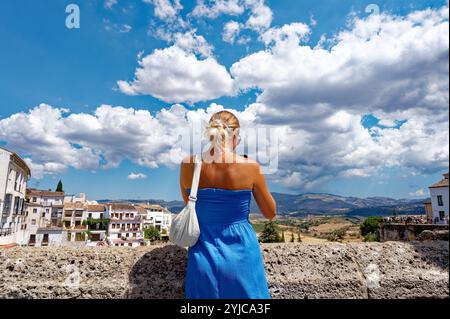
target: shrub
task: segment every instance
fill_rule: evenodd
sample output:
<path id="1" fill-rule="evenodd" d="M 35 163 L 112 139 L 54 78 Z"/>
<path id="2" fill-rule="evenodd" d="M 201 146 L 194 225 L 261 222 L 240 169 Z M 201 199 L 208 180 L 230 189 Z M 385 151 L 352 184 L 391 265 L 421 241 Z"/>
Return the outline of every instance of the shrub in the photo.
<path id="1" fill-rule="evenodd" d="M 383 218 L 378 216 L 371 216 L 364 220 L 364 222 L 360 225 L 361 235 L 364 236 L 371 234 L 378 233 L 379 227 L 380 229 L 380 224 L 383 220 Z"/>
<path id="2" fill-rule="evenodd" d="M 331 233 L 326 236 L 326 239 L 330 241 L 337 241 L 342 240 L 346 233 L 347 229 L 345 228 L 342 228 L 334 230 L 332 233 Z"/>
<path id="3" fill-rule="evenodd" d="M 370 233 L 364 236 L 364 241 L 367 242 L 374 242 L 379 241 L 379 234 L 377 233 Z"/>
<path id="4" fill-rule="evenodd" d="M 277 243 L 282 242 L 282 239 L 279 233 L 279 231 L 278 227 L 273 221 L 269 221 L 264 224 L 264 227 L 259 238 L 259 241 L 263 243 Z"/>
<path id="5" fill-rule="evenodd" d="M 144 230 L 144 238 L 149 240 L 152 242 L 158 240 L 160 240 L 161 236 L 160 233 L 156 227 L 150 226 Z"/>

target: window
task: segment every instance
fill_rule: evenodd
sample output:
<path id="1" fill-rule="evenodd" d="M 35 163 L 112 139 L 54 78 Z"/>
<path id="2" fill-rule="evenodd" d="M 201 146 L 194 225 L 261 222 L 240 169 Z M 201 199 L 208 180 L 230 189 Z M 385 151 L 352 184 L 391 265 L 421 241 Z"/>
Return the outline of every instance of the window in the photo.
<path id="1" fill-rule="evenodd" d="M 439 211 L 439 215 L 440 221 L 443 221 L 445 218 L 445 212 L 443 211 Z"/>
<path id="2" fill-rule="evenodd" d="M 11 208 L 12 196 L 11 194 L 6 194 L 6 196 L 4 202 L 4 206 L 3 211 L 4 213 L 8 213 L 9 212 Z"/>
<path id="3" fill-rule="evenodd" d="M 439 195 L 437 196 L 438 206 L 443 206 L 443 197 L 442 195 Z"/>
<path id="4" fill-rule="evenodd" d="M 100 213 L 100 219 L 103 219 L 103 213 Z"/>
<path id="5" fill-rule="evenodd" d="M 91 219 L 92 219 L 92 213 L 89 213 L 88 218 Z"/>
<path id="6" fill-rule="evenodd" d="M 33 210 L 33 214 L 37 214 L 37 208 L 34 208 Z"/>
<path id="7" fill-rule="evenodd" d="M 15 197 L 14 202 L 14 213 L 17 214 L 19 213 L 20 201 L 20 197 Z"/>
<path id="8" fill-rule="evenodd" d="M 36 219 L 32 219 L 31 221 L 31 225 L 36 225 Z"/>
<path id="9" fill-rule="evenodd" d="M 36 203 L 37 201 L 37 197 L 33 197 L 32 200 L 33 203 Z"/>
<path id="10" fill-rule="evenodd" d="M 30 235 L 29 239 L 29 243 L 27 244 L 31 245 L 34 245 L 36 241 L 36 235 L 32 234 L 33 235 Z"/>

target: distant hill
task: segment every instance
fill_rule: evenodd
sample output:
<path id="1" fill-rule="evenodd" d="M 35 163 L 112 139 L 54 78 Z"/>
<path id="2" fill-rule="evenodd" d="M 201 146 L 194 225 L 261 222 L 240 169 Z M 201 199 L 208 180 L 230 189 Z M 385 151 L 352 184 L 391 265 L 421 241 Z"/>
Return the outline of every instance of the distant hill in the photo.
<path id="1" fill-rule="evenodd" d="M 391 215 L 395 207 L 399 210 L 399 214 L 424 214 L 423 200 L 395 199 L 383 197 L 371 197 L 367 198 L 347 197 L 330 194 L 312 194 L 312 193 L 296 195 L 277 193 L 272 194 L 277 203 L 279 215 L 287 215 L 295 217 L 299 217 L 307 215 L 336 215 L 359 216 L 379 215 L 382 216 Z M 257 211 L 258 209 L 255 202 L 252 202 L 252 211 Z"/>
<path id="2" fill-rule="evenodd" d="M 310 193 L 297 195 L 278 193 L 272 193 L 278 208 L 278 214 L 282 216 L 303 217 L 309 215 L 343 215 L 355 217 L 362 217 L 374 215 L 385 216 L 391 215 L 394 209 L 398 209 L 399 214 L 425 214 L 423 202 L 426 199 L 395 199 L 384 197 L 370 197 L 366 198 L 348 197 L 330 194 L 316 194 Z M 184 208 L 184 201 L 169 201 L 148 199 L 150 200 L 116 200 L 113 202 L 124 202 L 138 203 L 147 202 L 151 204 L 157 204 L 167 208 L 174 213 L 178 213 Z M 260 213 L 255 201 L 256 200 L 252 200 L 251 209 L 252 213 Z M 114 201 L 105 199 L 97 201 L 101 203 Z"/>

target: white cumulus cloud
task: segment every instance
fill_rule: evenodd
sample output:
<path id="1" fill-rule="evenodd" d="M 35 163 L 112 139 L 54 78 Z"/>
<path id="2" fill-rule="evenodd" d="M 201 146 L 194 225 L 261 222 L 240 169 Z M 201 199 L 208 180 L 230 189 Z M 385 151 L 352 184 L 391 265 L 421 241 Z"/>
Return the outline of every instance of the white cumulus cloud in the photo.
<path id="1" fill-rule="evenodd" d="M 147 175 L 146 175 L 142 173 L 130 173 L 127 178 L 129 179 L 127 180 L 138 180 L 147 179 Z"/>
<path id="2" fill-rule="evenodd" d="M 180 10 L 184 9 L 179 0 L 142 0 L 146 3 L 153 4 L 154 6 L 154 13 L 159 19 L 169 21 L 173 20 L 178 17 L 177 16 Z"/>
<path id="3" fill-rule="evenodd" d="M 130 95 L 151 95 L 163 101 L 171 103 L 178 103 L 185 102 L 192 103 L 203 101 L 211 100 L 222 96 L 234 94 L 234 82 L 226 68 L 218 63 L 215 58 L 211 57 L 200 59 L 193 53 L 184 50 L 175 44 L 174 46 L 168 48 L 156 50 L 151 54 L 143 58 L 139 62 L 139 66 L 135 73 L 135 78 L 132 82 L 120 81 L 118 83 L 119 89 L 124 93 Z"/>

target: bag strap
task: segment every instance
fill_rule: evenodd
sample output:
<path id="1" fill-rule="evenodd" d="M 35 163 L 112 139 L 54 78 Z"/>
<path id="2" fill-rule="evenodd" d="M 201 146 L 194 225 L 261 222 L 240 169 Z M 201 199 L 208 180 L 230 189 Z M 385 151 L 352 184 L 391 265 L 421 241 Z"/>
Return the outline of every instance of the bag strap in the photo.
<path id="1" fill-rule="evenodd" d="M 200 176 L 202 164 L 202 162 L 201 157 L 199 161 L 197 154 L 194 157 L 194 162 L 195 164 L 193 177 L 191 189 L 189 199 L 190 202 L 196 202 Z"/>

